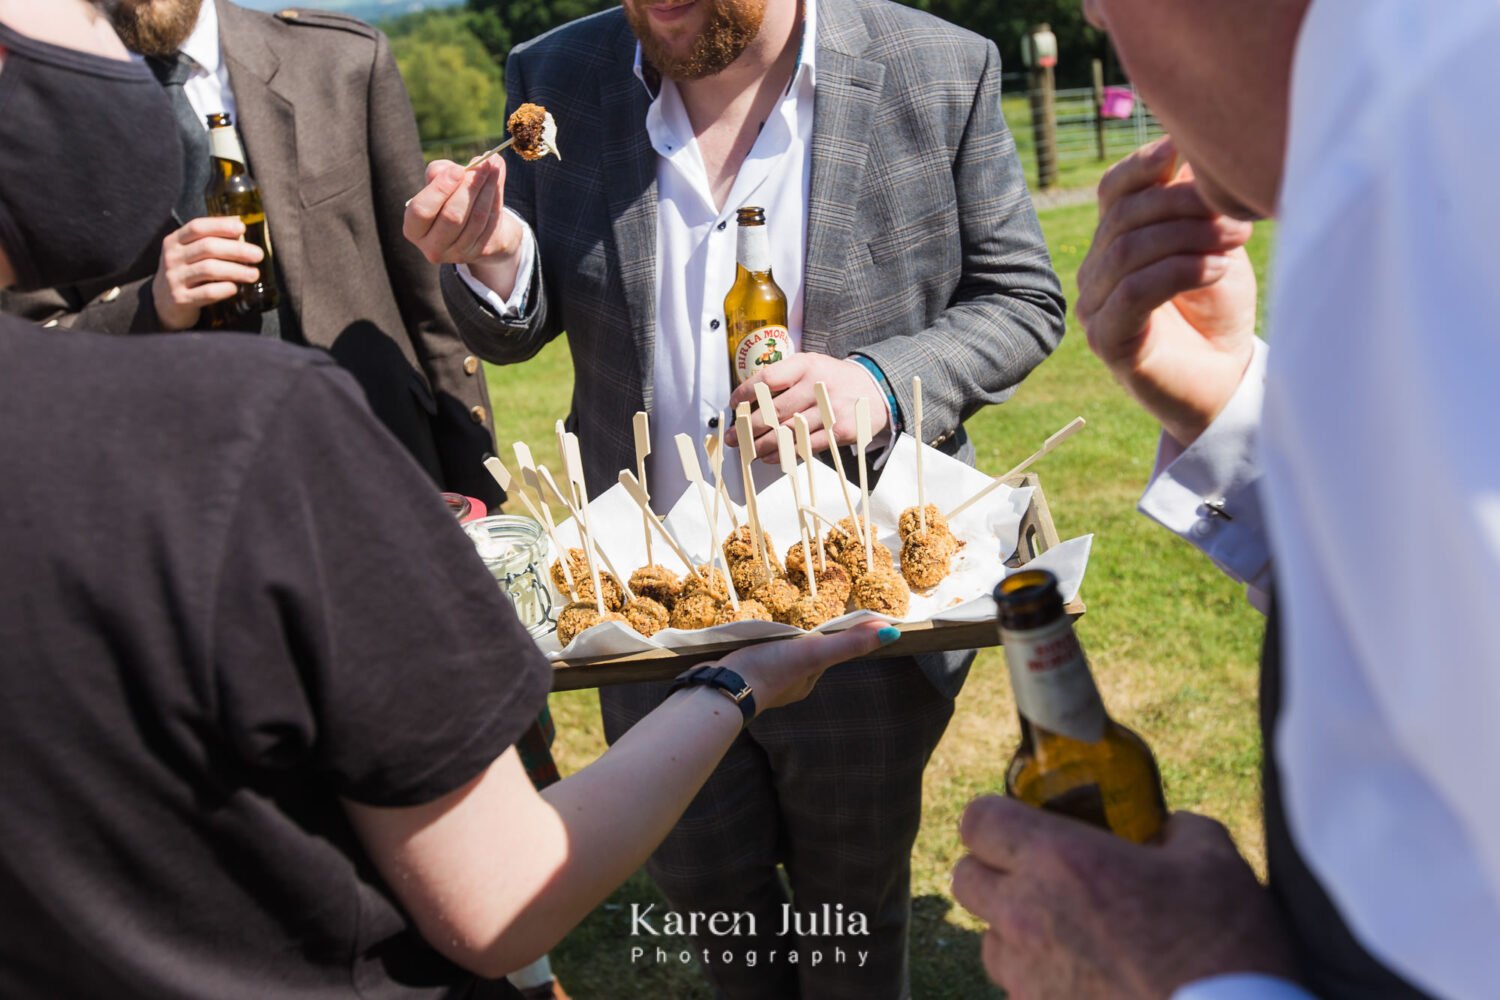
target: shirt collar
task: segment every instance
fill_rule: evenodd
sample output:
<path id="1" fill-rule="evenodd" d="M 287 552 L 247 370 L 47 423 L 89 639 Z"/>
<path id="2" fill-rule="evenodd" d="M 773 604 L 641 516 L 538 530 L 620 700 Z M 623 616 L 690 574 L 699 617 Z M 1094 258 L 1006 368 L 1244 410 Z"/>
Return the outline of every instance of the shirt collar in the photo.
<path id="1" fill-rule="evenodd" d="M 200 8 L 199 17 L 192 33 L 182 45 L 180 51 L 191 59 L 209 75 L 218 75 L 222 64 L 222 57 L 220 48 L 219 25 L 215 0 L 204 0 Z"/>
<path id="2" fill-rule="evenodd" d="M 802 80 L 810 87 L 815 87 L 816 41 L 816 0 L 802 0 L 802 33 L 799 42 L 798 61 L 785 93 L 791 94 Z M 654 68 L 644 63 L 641 45 L 636 43 L 633 64 L 633 73 L 641 82 L 654 102 L 660 92 L 660 75 Z M 212 6 L 212 0 L 206 0 L 204 7 Z"/>

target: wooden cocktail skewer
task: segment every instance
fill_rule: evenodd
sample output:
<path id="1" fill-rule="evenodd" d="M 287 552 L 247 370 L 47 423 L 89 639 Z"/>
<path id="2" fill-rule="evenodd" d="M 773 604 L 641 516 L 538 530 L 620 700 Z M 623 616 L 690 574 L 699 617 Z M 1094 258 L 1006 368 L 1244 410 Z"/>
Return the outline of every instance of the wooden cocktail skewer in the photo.
<path id="1" fill-rule="evenodd" d="M 689 575 L 698 575 L 707 582 L 708 576 L 700 573 L 691 557 L 671 535 L 660 521 L 653 517 L 647 522 L 653 526 L 686 567 Z M 634 502 L 645 511 L 650 509 L 649 498 L 633 474 L 626 470 L 622 470 L 619 475 L 619 482 Z"/>
<path id="2" fill-rule="evenodd" d="M 528 445 L 523 442 L 514 442 L 513 447 L 520 475 L 520 484 L 523 492 L 528 489 L 535 495 L 536 505 L 534 509 L 539 511 L 538 517 L 551 535 L 555 536 L 556 528 L 550 509 L 536 472 L 536 465 Z M 573 578 L 566 550 L 559 548 L 559 559 L 570 598 L 577 598 L 577 584 Z"/>
<path id="3" fill-rule="evenodd" d="M 778 425 L 775 430 L 780 464 L 783 472 L 790 480 L 797 512 L 800 542 L 802 547 L 810 595 L 815 601 L 817 598 L 816 569 L 813 563 L 806 520 L 802 512 L 801 490 L 797 480 L 796 459 L 792 432 L 784 426 Z"/>
<path id="4" fill-rule="evenodd" d="M 728 496 L 724 481 L 723 470 L 725 452 L 724 435 L 724 421 L 721 421 L 717 433 L 705 437 L 704 444 L 715 486 L 715 510 L 722 503 L 731 523 L 731 532 L 737 531 L 740 525 L 732 502 Z"/>
<path id="5" fill-rule="evenodd" d="M 798 453 L 806 470 L 808 490 L 808 504 L 814 508 L 817 503 L 815 480 L 813 473 L 813 455 L 811 447 L 809 425 L 804 415 L 798 412 L 793 419 L 793 425 Z M 822 533 L 812 529 L 817 539 L 818 567 L 820 572 L 826 570 L 826 560 L 825 545 Z M 798 508 L 802 506 L 799 499 Z"/>
<path id="6" fill-rule="evenodd" d="M 752 467 L 754 452 L 749 403 L 742 403 L 737 410 L 736 431 L 740 444 L 739 449 L 743 486 L 753 547 L 759 561 L 766 572 L 770 572 L 771 562 L 765 546 L 763 530 L 760 521 Z"/>
<path id="7" fill-rule="evenodd" d="M 580 509 L 587 501 L 587 497 L 580 497 L 571 477 L 567 475 L 568 469 L 568 446 L 567 441 L 571 434 L 567 432 L 563 421 L 559 418 L 555 423 L 555 432 L 558 448 L 559 459 L 564 470 L 569 489 L 568 494 L 571 499 L 571 508 Z"/>
<path id="8" fill-rule="evenodd" d="M 717 508 L 710 498 L 694 444 L 688 434 L 679 434 L 674 437 L 685 476 L 696 488 L 708 522 L 709 536 L 709 555 L 708 564 L 711 570 L 716 562 L 722 561 L 731 604 L 737 614 L 739 610 L 739 598 L 730 579 L 727 557 L 723 556 L 718 540 Z"/>
<path id="9" fill-rule="evenodd" d="M 946 516 L 950 521 L 1004 483 L 1004 481 L 1018 474 L 1051 451 L 1086 425 L 1085 419 L 1080 416 L 1046 439 L 1041 449 L 1007 472 L 997 477 L 971 497 L 948 512 Z"/>
<path id="10" fill-rule="evenodd" d="M 645 411 L 639 411 L 634 415 L 633 424 L 638 477 L 643 489 L 649 493 L 646 465 L 646 459 L 651 451 L 648 416 Z M 654 515 L 643 512 L 643 530 L 646 553 L 646 565 L 654 565 L 651 530 L 645 520 Z"/>
<path id="11" fill-rule="evenodd" d="M 512 490 L 516 482 L 498 457 L 492 456 L 484 460 L 484 465 L 496 481 L 507 494 L 514 493 L 531 516 L 543 525 L 559 555 L 568 587 L 570 599 L 576 596 L 576 590 L 567 566 L 567 552 L 549 518 L 545 519 L 526 494 L 524 488 Z M 544 510 L 546 505 L 542 502 L 541 506 Z"/>
<path id="12" fill-rule="evenodd" d="M 814 385 L 816 401 L 825 430 L 829 438 L 829 447 L 843 497 L 858 538 L 863 544 L 865 532 L 855 508 L 835 435 L 835 417 L 829 394 L 825 383 L 818 382 Z"/>
<path id="13" fill-rule="evenodd" d="M 872 439 L 870 416 L 870 406 L 868 398 L 859 398 L 855 405 L 856 439 L 856 454 L 861 495 L 861 509 L 866 519 L 862 532 L 866 558 L 865 567 L 873 570 L 873 524 L 869 522 L 870 504 L 868 483 L 866 451 Z"/>
<path id="14" fill-rule="evenodd" d="M 574 508 L 557 484 L 549 470 L 544 466 L 538 466 L 536 470 L 540 482 L 544 483 L 551 492 L 575 520 L 575 523 L 582 523 L 582 513 Z M 622 576 L 616 569 L 603 546 L 595 542 L 595 550 L 606 569 L 619 583 L 626 600 L 635 600 L 635 595 L 628 584 L 627 578 Z"/>
<path id="15" fill-rule="evenodd" d="M 606 613 L 597 561 L 594 557 L 594 539 L 589 521 L 587 495 L 577 437 L 571 434 L 565 433 L 563 445 L 565 468 L 570 487 L 576 497 L 586 498 L 576 505 L 582 520 L 576 522 L 582 527 L 585 557 L 595 590 L 597 610 L 601 617 Z"/>
<path id="16" fill-rule="evenodd" d="M 926 538 L 927 526 L 923 462 L 924 440 L 922 430 L 923 415 L 922 386 L 920 376 L 914 376 L 913 380 L 914 440 L 916 444 L 916 468 L 919 521 L 921 537 Z"/>

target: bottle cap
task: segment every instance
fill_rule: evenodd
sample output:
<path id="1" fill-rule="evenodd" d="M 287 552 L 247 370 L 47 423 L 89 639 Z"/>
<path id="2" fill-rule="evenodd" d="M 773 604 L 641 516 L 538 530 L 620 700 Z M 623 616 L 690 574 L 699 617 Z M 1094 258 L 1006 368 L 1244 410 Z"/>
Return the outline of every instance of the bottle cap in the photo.
<path id="1" fill-rule="evenodd" d="M 1056 576 L 1046 569 L 1021 570 L 1008 576 L 995 588 L 994 597 L 997 603 L 1000 626 L 1005 629 L 1022 630 L 1049 624 L 1062 616 L 1064 605 Z"/>

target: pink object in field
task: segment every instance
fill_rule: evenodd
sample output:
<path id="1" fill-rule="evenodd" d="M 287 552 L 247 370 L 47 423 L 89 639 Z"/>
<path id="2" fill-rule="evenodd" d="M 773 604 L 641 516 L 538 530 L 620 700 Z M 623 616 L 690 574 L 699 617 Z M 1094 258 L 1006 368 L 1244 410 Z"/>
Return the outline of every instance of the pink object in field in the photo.
<path id="1" fill-rule="evenodd" d="M 1130 118 L 1134 112 L 1135 96 L 1132 88 L 1112 86 L 1104 87 L 1100 111 L 1101 117 L 1108 119 L 1116 119 L 1121 120 Z"/>

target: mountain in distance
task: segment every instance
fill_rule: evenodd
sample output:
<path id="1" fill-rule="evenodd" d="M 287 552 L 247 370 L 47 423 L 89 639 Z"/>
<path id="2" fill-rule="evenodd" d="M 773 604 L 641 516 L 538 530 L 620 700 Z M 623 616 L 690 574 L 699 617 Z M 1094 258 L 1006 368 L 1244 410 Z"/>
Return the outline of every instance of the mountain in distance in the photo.
<path id="1" fill-rule="evenodd" d="M 420 11 L 460 5 L 464 0 L 234 0 L 239 4 L 249 8 L 273 13 L 291 7 L 321 9 L 346 14 L 372 23 L 382 19 Z"/>

